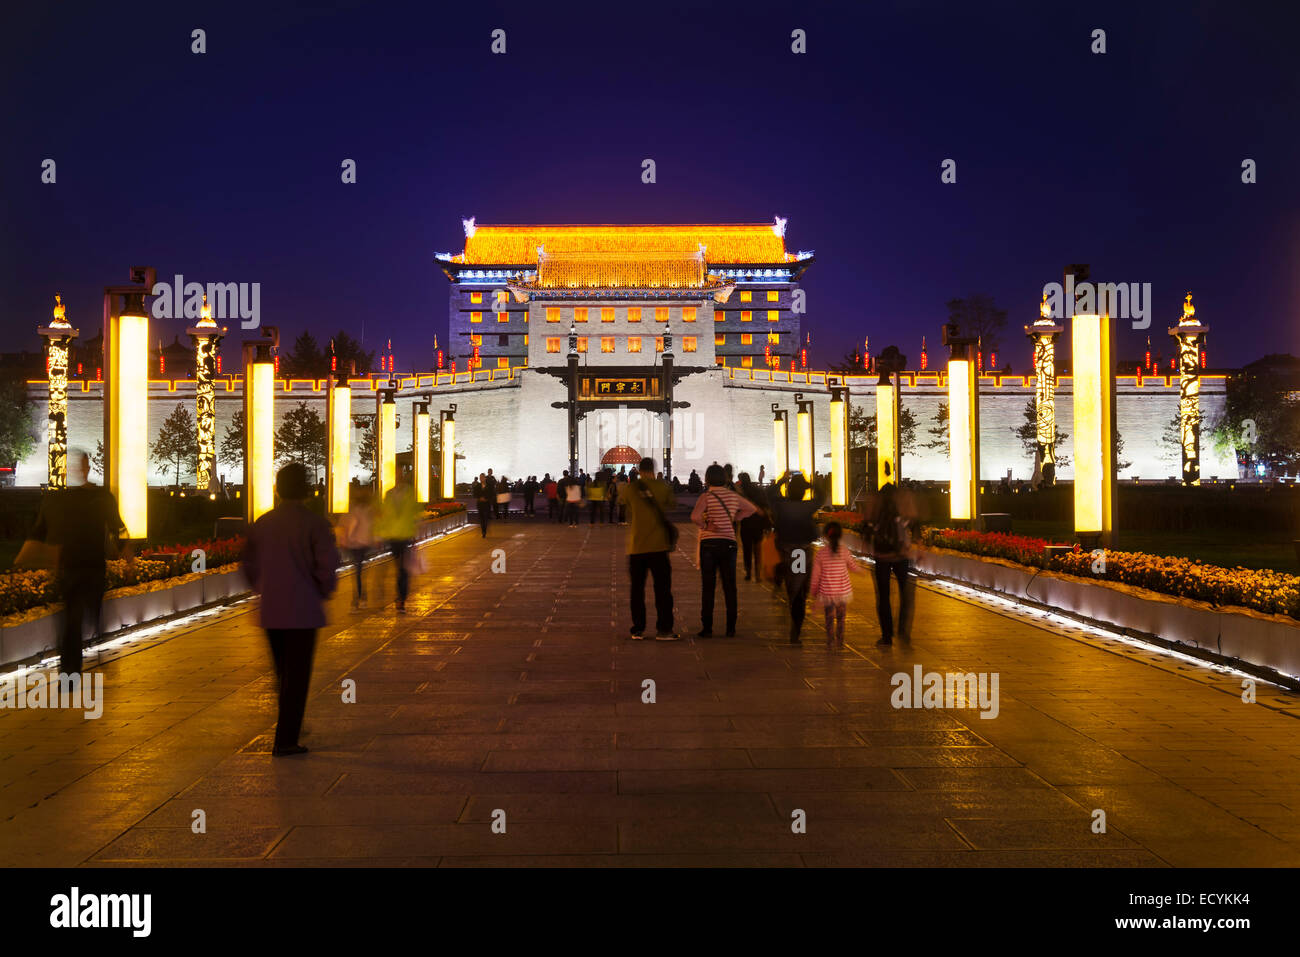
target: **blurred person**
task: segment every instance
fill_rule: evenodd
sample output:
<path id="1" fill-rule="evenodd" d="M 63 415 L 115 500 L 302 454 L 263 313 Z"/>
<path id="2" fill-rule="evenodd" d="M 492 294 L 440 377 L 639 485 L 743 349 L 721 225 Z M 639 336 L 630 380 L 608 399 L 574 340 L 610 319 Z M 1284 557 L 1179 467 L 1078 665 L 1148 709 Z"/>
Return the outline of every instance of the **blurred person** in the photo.
<path id="1" fill-rule="evenodd" d="M 525 516 L 535 516 L 534 499 L 539 489 L 539 485 L 535 476 L 530 475 L 525 482 L 523 488 L 524 501 L 525 505 L 524 510 Z"/>
<path id="2" fill-rule="evenodd" d="M 579 512 L 583 499 L 583 486 L 577 477 L 569 477 L 564 489 L 565 499 L 565 514 L 569 527 L 577 527 L 579 523 Z"/>
<path id="3" fill-rule="evenodd" d="M 810 596 L 820 601 L 824 609 L 828 648 L 835 644 L 843 648 L 847 606 L 853 595 L 850 573 L 858 567 L 848 547 L 842 543 L 842 526 L 837 522 L 831 521 L 825 526 L 824 533 L 827 543 L 826 547 L 818 549 L 814 557 L 810 587 Z"/>
<path id="4" fill-rule="evenodd" d="M 472 483 L 471 494 L 475 500 L 481 531 L 481 537 L 486 538 L 493 508 L 495 507 L 494 494 L 490 489 L 488 478 L 486 474 L 480 473 L 479 477 Z"/>
<path id="5" fill-rule="evenodd" d="M 547 500 L 548 510 L 548 520 L 559 521 L 561 515 L 558 484 L 547 472 L 543 482 L 543 490 Z"/>
<path id="6" fill-rule="evenodd" d="M 790 606 L 791 620 L 790 643 L 801 644 L 800 634 L 805 615 L 812 557 L 812 543 L 818 536 L 814 515 L 821 505 L 821 499 L 817 494 L 805 501 L 809 486 L 802 474 L 786 472 L 769 490 L 769 500 L 777 547 L 780 557 L 779 568 L 780 578 L 784 583 Z"/>
<path id="7" fill-rule="evenodd" d="M 327 520 L 304 505 L 311 493 L 304 465 L 293 462 L 281 469 L 276 478 L 277 504 L 250 527 L 241 564 L 252 589 L 261 596 L 259 616 L 270 642 L 279 685 L 279 710 L 272 755 L 282 756 L 306 753 L 307 748 L 298 743 L 308 693 L 317 631 L 326 624 L 323 602 L 335 589 L 339 557 L 333 532 Z"/>
<path id="8" fill-rule="evenodd" d="M 635 640 L 643 639 L 646 626 L 645 582 L 648 574 L 653 577 L 656 614 L 656 640 L 667 641 L 679 640 L 680 636 L 673 631 L 674 617 L 670 554 L 675 549 L 678 533 L 667 516 L 667 510 L 676 505 L 670 486 L 655 477 L 655 461 L 647 456 L 641 460 L 638 476 L 632 478 L 622 490 L 630 522 L 626 548 L 631 582 L 631 637 Z"/>
<path id="9" fill-rule="evenodd" d="M 699 563 L 701 579 L 701 630 L 696 637 L 712 638 L 715 591 L 715 581 L 720 574 L 726 610 L 726 637 L 735 636 L 738 608 L 736 583 L 737 523 L 758 511 L 754 504 L 726 486 L 728 477 L 724 468 L 715 464 L 706 468 L 704 492 L 697 499 L 691 514 L 692 521 L 699 526 Z"/>
<path id="10" fill-rule="evenodd" d="M 99 636 L 102 602 L 106 584 L 107 559 L 118 557 L 120 533 L 125 530 L 116 499 L 109 490 L 89 482 L 89 457 L 84 450 L 72 449 L 67 453 L 67 488 L 48 491 L 43 497 L 35 524 L 14 563 L 18 566 L 53 567 L 60 595 L 65 609 L 59 645 L 61 673 L 70 675 L 82 672 L 85 623 L 90 619 L 92 636 Z"/>
<path id="11" fill-rule="evenodd" d="M 374 532 L 374 512 L 372 496 L 368 490 L 357 490 L 352 493 L 349 510 L 340 521 L 341 543 L 350 564 L 355 568 L 355 592 L 352 607 L 358 609 L 367 608 L 364 584 L 364 563 L 375 543 Z"/>
<path id="12" fill-rule="evenodd" d="M 508 478 L 504 475 L 498 480 L 496 499 L 498 511 L 497 517 L 503 520 L 508 519 L 512 494 L 511 486 Z"/>
<path id="13" fill-rule="evenodd" d="M 590 509 L 590 524 L 594 525 L 598 521 L 603 524 L 605 520 L 606 508 L 605 496 L 606 490 L 605 475 L 603 471 L 593 476 L 587 487 L 586 494 L 588 508 Z"/>
<path id="14" fill-rule="evenodd" d="M 748 473 L 743 472 L 739 475 L 737 488 L 740 494 L 755 506 L 755 512 L 742 519 L 740 523 L 740 533 L 745 581 L 760 580 L 760 545 L 764 531 L 772 526 L 765 509 L 766 502 L 761 489 L 752 482 Z"/>
<path id="15" fill-rule="evenodd" d="M 415 497 L 408 474 L 389 491 L 381 505 L 375 531 L 376 537 L 384 542 L 396 565 L 396 613 L 404 614 L 409 588 L 409 574 L 408 553 L 413 544 L 422 510 Z"/>
<path id="16" fill-rule="evenodd" d="M 890 577 L 897 579 L 900 595 L 897 633 L 901 641 L 909 641 L 914 607 L 914 586 L 910 579 L 911 539 L 916 522 L 916 511 L 910 493 L 898 490 L 894 483 L 888 481 L 869 502 L 864 522 L 865 538 L 869 539 L 875 566 L 876 602 L 881 635 L 877 645 L 890 646 L 895 633 L 890 594 Z"/>

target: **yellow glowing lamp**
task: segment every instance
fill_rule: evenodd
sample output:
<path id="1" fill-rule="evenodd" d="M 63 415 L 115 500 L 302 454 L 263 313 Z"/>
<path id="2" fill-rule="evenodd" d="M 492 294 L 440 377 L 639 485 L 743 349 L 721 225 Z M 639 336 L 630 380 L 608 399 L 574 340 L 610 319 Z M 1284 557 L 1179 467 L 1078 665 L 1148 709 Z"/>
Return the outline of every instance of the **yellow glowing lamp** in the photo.
<path id="1" fill-rule="evenodd" d="M 848 505 L 848 473 L 847 469 L 848 441 L 848 404 L 847 389 L 842 387 L 832 387 L 832 396 L 829 408 L 829 413 L 831 440 L 831 501 L 833 506 L 842 507 Z"/>
<path id="2" fill-rule="evenodd" d="M 1098 538 L 1103 546 L 1110 543 L 1113 520 L 1114 470 L 1113 432 L 1114 428 L 1111 356 L 1111 321 L 1109 315 L 1075 315 L 1072 320 L 1074 439 L 1074 502 L 1076 535 Z"/>
<path id="3" fill-rule="evenodd" d="M 393 395 L 390 391 L 379 402 L 379 461 L 378 466 L 380 500 L 396 485 L 396 405 Z"/>
<path id="4" fill-rule="evenodd" d="M 811 411 L 800 410 L 797 415 L 798 468 L 808 482 L 812 480 L 813 456 L 811 417 Z"/>
<path id="5" fill-rule="evenodd" d="M 774 479 L 777 479 L 788 471 L 789 467 L 788 454 L 789 450 L 788 435 L 787 414 L 773 403 L 774 419 L 773 423 L 774 437 Z"/>
<path id="6" fill-rule="evenodd" d="M 351 389 L 344 380 L 330 385 L 327 430 L 329 434 L 329 460 L 327 464 L 328 496 L 328 508 L 331 513 L 340 514 L 348 511 L 349 507 L 351 443 Z"/>
<path id="7" fill-rule="evenodd" d="M 954 520 L 970 521 L 975 518 L 977 506 L 977 450 L 976 445 L 978 430 L 975 368 L 969 359 L 955 358 L 948 362 L 950 461 L 950 517 Z"/>
<path id="8" fill-rule="evenodd" d="M 876 388 L 877 438 L 877 488 L 881 488 L 885 483 L 898 483 L 898 398 L 896 386 L 883 375 Z"/>
<path id="9" fill-rule="evenodd" d="M 454 405 L 451 411 L 445 412 L 440 431 L 440 447 L 441 461 L 440 465 L 441 483 L 441 500 L 450 501 L 455 498 L 455 422 L 453 417 Z"/>
<path id="10" fill-rule="evenodd" d="M 420 403 L 416 407 L 413 424 L 414 431 L 413 446 L 414 488 L 416 501 L 421 504 L 426 504 L 429 500 L 430 459 L 429 454 L 429 418 L 427 403 Z"/>
<path id="11" fill-rule="evenodd" d="M 143 296 L 128 295 L 121 314 L 109 316 L 107 327 L 107 371 L 105 387 L 108 394 L 106 421 L 107 486 L 116 498 L 128 538 L 141 539 L 147 537 L 148 525 L 147 493 L 149 452 L 148 443 L 148 318 Z"/>
<path id="12" fill-rule="evenodd" d="M 245 460 L 245 483 L 249 490 L 246 507 L 248 520 L 252 523 L 274 507 L 274 403 L 275 373 L 274 364 L 269 356 L 259 356 L 257 360 L 246 364 L 245 418 L 247 449 Z"/>

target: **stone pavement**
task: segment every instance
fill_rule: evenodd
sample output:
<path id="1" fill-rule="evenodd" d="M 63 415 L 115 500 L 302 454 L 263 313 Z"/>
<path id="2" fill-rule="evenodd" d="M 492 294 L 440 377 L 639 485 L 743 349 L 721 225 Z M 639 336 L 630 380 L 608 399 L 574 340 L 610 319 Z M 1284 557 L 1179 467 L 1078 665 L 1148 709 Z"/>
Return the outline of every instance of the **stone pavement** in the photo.
<path id="1" fill-rule="evenodd" d="M 660 643 L 627 639 L 624 528 L 605 526 L 560 527 L 539 519 L 495 523 L 486 542 L 474 527 L 427 547 L 433 571 L 417 583 L 404 618 L 386 605 L 352 613 L 345 578 L 319 645 L 307 716 L 306 757 L 270 759 L 275 700 L 270 657 L 249 604 L 102 664 L 107 704 L 99 721 L 62 711 L 0 711 L 0 862 L 7 866 L 274 865 L 1205 865 L 1300 865 L 1300 746 L 1294 696 L 1262 687 L 1259 705 L 1240 702 L 1240 679 L 1037 624 L 922 586 L 912 644 L 879 649 L 869 579 L 859 575 L 845 650 L 828 652 L 815 606 L 799 647 L 787 644 L 786 604 L 762 584 L 741 582 L 740 637 Z M 974 708 L 894 709 L 890 676 L 918 664 L 928 671 L 999 674 L 1000 713 L 989 721 Z M 686 527 L 673 561 L 680 633 L 699 630 L 694 528 Z M 1106 811 L 1106 833 L 1092 832 L 1094 808 Z M 392 567 L 378 564 L 368 571 L 374 589 Z M 642 703 L 643 680 L 655 681 L 655 704 Z M 343 703 L 342 686 L 356 681 L 356 703 Z M 794 811 L 804 812 L 806 833 L 791 831 Z M 198 809 L 206 817 L 206 834 L 190 828 Z M 491 570 L 496 548 L 506 571 Z"/>

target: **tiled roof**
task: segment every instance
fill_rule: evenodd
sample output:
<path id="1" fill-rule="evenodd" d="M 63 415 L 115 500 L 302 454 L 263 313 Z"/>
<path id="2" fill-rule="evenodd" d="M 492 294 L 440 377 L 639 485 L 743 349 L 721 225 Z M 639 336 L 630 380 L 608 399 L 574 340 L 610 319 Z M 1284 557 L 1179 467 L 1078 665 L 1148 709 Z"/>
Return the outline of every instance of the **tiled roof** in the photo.
<path id="1" fill-rule="evenodd" d="M 464 253 L 453 258 L 454 262 L 466 264 L 533 264 L 538 262 L 538 246 L 544 247 L 547 256 L 580 256 L 593 253 L 634 258 L 653 253 L 669 253 L 684 259 L 696 256 L 702 243 L 706 248 L 705 257 L 709 263 L 782 263 L 793 261 L 795 257 L 785 251 L 784 238 L 775 232 L 772 224 L 693 225 L 528 225 L 476 226 L 466 240 Z"/>
<path id="2" fill-rule="evenodd" d="M 543 288 L 661 288 L 699 288 L 705 284 L 704 264 L 698 256 L 688 257 L 661 251 L 648 251 L 635 258 L 629 258 L 626 252 L 551 256 L 549 250 L 539 265 L 537 285 Z"/>

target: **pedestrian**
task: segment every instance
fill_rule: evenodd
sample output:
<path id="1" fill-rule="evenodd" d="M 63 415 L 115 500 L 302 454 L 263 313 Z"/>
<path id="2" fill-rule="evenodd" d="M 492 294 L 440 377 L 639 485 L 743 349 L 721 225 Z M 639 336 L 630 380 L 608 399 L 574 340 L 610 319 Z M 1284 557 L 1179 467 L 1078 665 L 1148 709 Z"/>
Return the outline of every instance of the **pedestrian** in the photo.
<path id="1" fill-rule="evenodd" d="M 647 574 L 653 577 L 656 618 L 656 641 L 678 641 L 680 636 L 673 631 L 674 617 L 670 554 L 675 549 L 678 532 L 667 516 L 667 510 L 675 506 L 675 500 L 669 486 L 655 477 L 655 462 L 651 457 L 641 459 L 638 476 L 632 478 L 623 489 L 630 525 L 627 541 L 631 587 L 631 637 L 635 640 L 643 639 L 647 621 L 645 586 Z"/>
<path id="2" fill-rule="evenodd" d="M 14 564 L 20 566 L 53 567 L 59 593 L 65 609 L 60 636 L 60 672 L 68 676 L 82 672 L 84 642 L 88 619 L 92 638 L 99 635 L 102 600 L 106 585 L 107 559 L 118 557 L 119 534 L 125 529 L 115 497 L 106 489 L 88 482 L 89 457 L 83 450 L 73 449 L 67 456 L 67 488 L 49 491 L 42 501 L 35 524 Z"/>
<path id="3" fill-rule="evenodd" d="M 355 569 L 355 591 L 352 605 L 353 609 L 365 609 L 367 605 L 364 584 L 364 563 L 375 543 L 373 531 L 374 513 L 371 496 L 368 489 L 358 489 L 351 494 L 349 511 L 340 520 L 341 543 L 350 565 Z"/>
<path id="4" fill-rule="evenodd" d="M 570 527 L 577 527 L 579 523 L 579 511 L 583 498 L 583 487 L 579 480 L 571 477 L 565 489 L 565 513 Z"/>
<path id="5" fill-rule="evenodd" d="M 534 500 L 539 487 L 535 476 L 529 475 L 525 483 L 523 489 L 525 504 L 525 515 L 530 517 L 535 515 Z"/>
<path id="6" fill-rule="evenodd" d="M 409 576 L 408 553 L 414 542 L 418 524 L 420 509 L 409 481 L 408 475 L 388 492 L 382 502 L 376 527 L 376 536 L 384 543 L 396 566 L 396 613 L 404 614 L 409 588 Z"/>
<path id="7" fill-rule="evenodd" d="M 875 568 L 876 602 L 881 635 L 877 645 L 890 646 L 895 632 L 890 595 L 890 576 L 897 578 L 900 594 L 897 632 L 901 641 L 910 641 L 914 601 L 913 586 L 910 580 L 911 533 L 916 513 L 909 494 L 899 492 L 893 482 L 883 485 L 876 497 L 869 503 L 864 528 L 868 531 Z"/>
<path id="8" fill-rule="evenodd" d="M 606 487 L 604 480 L 604 473 L 600 472 L 593 476 L 587 487 L 587 501 L 590 512 L 590 524 L 595 525 L 598 520 L 603 524 L 605 519 L 606 507 L 605 499 Z"/>
<path id="9" fill-rule="evenodd" d="M 561 517 L 558 483 L 547 473 L 544 480 L 543 486 L 548 506 L 548 520 L 559 521 Z"/>
<path id="10" fill-rule="evenodd" d="M 761 464 L 758 477 L 758 484 L 760 487 L 764 484 L 765 472 L 765 465 Z"/>
<path id="11" fill-rule="evenodd" d="M 496 499 L 498 510 L 498 517 L 503 521 L 509 518 L 510 503 L 512 496 L 512 491 L 509 480 L 504 474 L 498 482 Z"/>
<path id="12" fill-rule="evenodd" d="M 608 510 L 608 522 L 611 526 L 615 524 L 619 493 L 622 484 L 625 484 L 620 474 L 614 473 L 610 470 L 609 478 L 606 495 Z"/>
<path id="13" fill-rule="evenodd" d="M 738 610 L 736 581 L 737 523 L 758 511 L 754 504 L 727 487 L 727 476 L 724 468 L 713 464 L 705 472 L 706 490 L 696 500 L 691 516 L 692 521 L 699 526 L 699 563 L 701 578 L 701 630 L 696 637 L 712 638 L 716 578 L 720 575 L 726 610 L 726 637 L 734 637 Z"/>
<path id="14" fill-rule="evenodd" d="M 242 560 L 243 571 L 253 590 L 260 595 L 260 622 L 271 645 L 279 688 L 279 708 L 272 755 L 279 756 L 301 754 L 309 750 L 298 743 L 309 687 L 317 630 L 326 624 L 323 602 L 335 589 L 339 555 L 329 522 L 304 505 L 310 493 L 305 466 L 292 462 L 279 471 L 275 485 L 278 502 L 249 528 Z"/>
<path id="15" fill-rule="evenodd" d="M 800 633 L 805 616 L 812 552 L 812 542 L 818 537 L 816 524 L 813 517 L 821 504 L 821 498 L 815 495 L 811 499 L 805 500 L 810 487 L 801 473 L 787 473 L 769 490 L 769 500 L 778 551 L 780 556 L 780 576 L 784 582 L 790 605 L 791 621 L 790 643 L 801 644 Z"/>
<path id="16" fill-rule="evenodd" d="M 687 482 L 687 489 L 690 494 L 697 495 L 702 491 L 703 486 L 696 470 L 693 468 Z"/>
<path id="17" fill-rule="evenodd" d="M 481 537 L 486 538 L 493 508 L 495 507 L 494 496 L 487 475 L 481 473 L 471 486 L 471 493 L 475 500 L 478 517 L 481 529 Z"/>
<path id="18" fill-rule="evenodd" d="M 826 547 L 818 549 L 814 557 L 810 588 L 810 596 L 821 601 L 824 609 L 828 648 L 835 644 L 844 647 L 844 634 L 847 606 L 853 595 L 850 573 L 858 567 L 848 547 L 842 543 L 842 526 L 837 522 L 831 521 L 825 526 L 824 533 L 827 543 Z"/>
<path id="19" fill-rule="evenodd" d="M 492 513 L 493 518 L 499 517 L 499 508 L 497 504 L 498 481 L 490 467 L 487 471 L 485 487 L 489 497 L 489 503 Z"/>
<path id="20" fill-rule="evenodd" d="M 746 581 L 758 580 L 760 576 L 759 550 L 764 531 L 772 526 L 765 509 L 766 504 L 761 489 L 753 484 L 748 473 L 742 472 L 739 476 L 738 489 L 741 495 L 756 506 L 755 512 L 742 519 L 740 525 L 741 548 Z"/>

